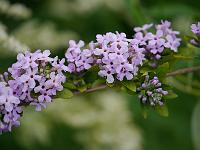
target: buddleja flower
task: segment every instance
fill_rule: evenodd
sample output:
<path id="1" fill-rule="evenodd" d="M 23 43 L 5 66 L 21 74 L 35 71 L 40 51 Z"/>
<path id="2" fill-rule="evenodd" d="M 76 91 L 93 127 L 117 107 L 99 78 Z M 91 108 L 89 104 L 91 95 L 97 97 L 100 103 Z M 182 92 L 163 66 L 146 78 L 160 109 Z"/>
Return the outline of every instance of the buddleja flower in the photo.
<path id="1" fill-rule="evenodd" d="M 196 38 L 192 38 L 190 41 L 191 44 L 198 47 L 200 46 L 200 22 L 196 23 L 198 24 L 192 24 L 191 26 L 191 30 L 196 36 Z"/>
<path id="2" fill-rule="evenodd" d="M 69 47 L 65 55 L 66 58 L 68 63 L 68 67 L 67 71 L 71 73 L 74 72 L 81 72 L 81 71 L 90 69 L 94 63 L 93 55 L 93 51 L 90 49 L 92 45 L 89 45 L 90 48 L 88 49 L 85 49 L 83 48 L 85 45 L 83 41 L 79 41 L 77 44 L 75 41 L 71 40 L 69 42 Z"/>
<path id="3" fill-rule="evenodd" d="M 57 91 L 61 91 L 63 88 L 62 83 L 64 83 L 66 79 L 63 73 L 68 68 L 64 65 L 65 59 L 59 60 L 58 57 L 52 58 L 50 56 L 50 51 L 46 49 L 43 53 L 39 50 L 33 53 L 27 52 L 24 54 L 22 53 L 18 54 L 17 58 L 17 62 L 13 64 L 11 68 L 8 69 L 12 79 L 8 81 L 9 86 L 13 89 L 14 93 L 14 95 L 18 97 L 21 101 L 21 103 L 25 103 L 36 106 L 36 110 L 41 110 L 41 108 L 46 106 L 45 103 L 48 103 L 52 101 L 52 97 L 55 96 Z"/>
<path id="4" fill-rule="evenodd" d="M 163 100 L 163 96 L 168 94 L 168 91 L 163 90 L 162 85 L 158 78 L 158 77 L 155 76 L 152 80 L 148 79 L 150 78 L 148 74 L 145 78 L 145 79 L 144 83 L 142 83 L 141 87 L 137 88 L 137 92 L 139 93 L 139 98 L 141 103 L 144 104 L 154 106 L 158 105 L 161 106 L 164 104 Z"/>
<path id="5" fill-rule="evenodd" d="M 156 32 L 155 34 L 151 32 L 148 32 L 148 29 L 152 27 L 152 24 L 147 24 L 142 27 L 138 27 L 134 28 L 135 33 L 136 32 L 133 39 L 132 38 L 132 43 L 139 45 L 139 47 L 144 48 L 145 50 L 145 54 L 146 58 L 152 60 L 151 66 L 156 67 L 156 62 L 161 58 L 162 54 L 166 48 L 171 50 L 175 52 L 177 52 L 177 48 L 181 45 L 180 44 L 181 39 L 176 36 L 180 33 L 176 31 L 173 31 L 171 28 L 171 23 L 168 21 L 161 21 L 161 24 L 159 24 L 155 26 Z"/>
<path id="6" fill-rule="evenodd" d="M 191 27 L 191 31 L 198 36 L 200 36 L 200 22 L 196 23 L 198 24 L 192 24 Z"/>
<path id="7" fill-rule="evenodd" d="M 6 82 L 0 82 L 0 133 L 8 131 L 11 131 L 12 127 L 15 126 L 19 126 L 20 124 L 19 119 L 21 116 L 22 110 L 20 106 L 19 107 L 20 102 L 19 98 L 13 95 L 13 90 L 8 86 Z"/>
<path id="8" fill-rule="evenodd" d="M 121 81 L 125 79 L 129 80 L 133 79 L 134 75 L 136 75 L 138 70 L 138 66 L 142 64 L 142 62 L 144 59 L 143 49 L 138 47 L 137 45 L 134 45 L 129 42 L 131 41 L 127 39 L 125 33 L 120 33 L 116 32 L 116 34 L 112 33 L 109 32 L 104 35 L 97 35 L 97 42 L 93 44 L 95 45 L 94 51 L 94 55 L 96 59 L 96 61 L 100 68 L 100 70 L 98 74 L 103 77 L 106 77 L 106 81 L 109 83 L 113 83 L 115 79 L 116 77 L 116 79 Z"/>

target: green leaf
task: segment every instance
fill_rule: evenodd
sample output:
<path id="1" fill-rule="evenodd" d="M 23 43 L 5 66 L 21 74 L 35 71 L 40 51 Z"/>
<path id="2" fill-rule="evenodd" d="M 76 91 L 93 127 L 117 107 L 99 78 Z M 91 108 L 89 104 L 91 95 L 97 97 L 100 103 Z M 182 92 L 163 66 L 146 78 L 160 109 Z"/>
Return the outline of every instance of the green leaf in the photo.
<path id="1" fill-rule="evenodd" d="M 190 57 L 182 55 L 174 55 L 173 57 L 178 60 L 192 60 L 196 57 Z"/>
<path id="2" fill-rule="evenodd" d="M 184 40 L 188 42 L 189 44 L 191 39 L 196 39 L 196 37 L 187 35 L 185 35 L 184 38 Z"/>
<path id="3" fill-rule="evenodd" d="M 63 91 L 59 92 L 58 91 L 57 98 L 69 99 L 73 97 L 73 95 L 72 91 L 71 91 L 68 89 L 64 89 Z"/>
<path id="4" fill-rule="evenodd" d="M 98 78 L 98 73 L 94 72 L 87 72 L 84 77 L 85 82 L 87 83 L 91 83 L 95 82 Z"/>
<path id="5" fill-rule="evenodd" d="M 199 122 L 200 118 L 200 102 L 198 102 L 193 111 L 192 118 L 192 123 L 191 121 L 192 125 L 191 123 L 192 131 L 192 136 L 194 140 L 195 149 L 198 150 L 200 149 L 200 133 L 199 135 L 200 127 L 200 120 Z"/>
<path id="6" fill-rule="evenodd" d="M 168 91 L 170 92 L 168 94 L 164 96 L 164 99 L 174 99 L 178 97 L 178 95 L 172 91 Z"/>
<path id="7" fill-rule="evenodd" d="M 65 88 L 73 90 L 77 89 L 77 87 L 71 82 L 72 83 L 68 82 L 65 82 L 63 85 Z"/>
<path id="8" fill-rule="evenodd" d="M 84 81 L 87 83 L 91 83 L 95 82 L 98 78 L 98 74 L 99 68 L 98 66 L 94 66 L 88 70 L 85 74 L 84 77 Z"/>
<path id="9" fill-rule="evenodd" d="M 124 86 L 130 90 L 134 92 L 136 92 L 136 86 L 134 82 L 135 81 L 129 80 L 125 80 L 127 81 L 122 81 L 123 86 Z"/>
<path id="10" fill-rule="evenodd" d="M 141 74 L 145 76 L 146 75 L 150 72 L 154 71 L 153 70 L 152 68 L 148 67 L 143 67 L 139 70 Z"/>
<path id="11" fill-rule="evenodd" d="M 156 71 L 159 78 L 164 78 L 167 72 L 169 72 L 169 63 L 167 62 L 159 66 L 157 70 Z"/>
<path id="12" fill-rule="evenodd" d="M 106 81 L 106 85 L 111 88 L 114 87 L 115 84 L 113 83 L 107 83 Z"/>
<path id="13" fill-rule="evenodd" d="M 161 116 L 168 117 L 169 113 L 168 114 L 168 109 L 166 105 L 162 105 L 164 106 L 156 106 L 155 108 L 156 110 Z"/>
<path id="14" fill-rule="evenodd" d="M 79 86 L 77 89 L 82 93 L 86 91 L 87 89 L 87 85 L 85 84 L 86 85 Z"/>
<path id="15" fill-rule="evenodd" d="M 127 87 L 123 86 L 122 85 L 121 90 L 131 95 L 136 95 L 136 92 L 134 92 L 128 89 Z"/>

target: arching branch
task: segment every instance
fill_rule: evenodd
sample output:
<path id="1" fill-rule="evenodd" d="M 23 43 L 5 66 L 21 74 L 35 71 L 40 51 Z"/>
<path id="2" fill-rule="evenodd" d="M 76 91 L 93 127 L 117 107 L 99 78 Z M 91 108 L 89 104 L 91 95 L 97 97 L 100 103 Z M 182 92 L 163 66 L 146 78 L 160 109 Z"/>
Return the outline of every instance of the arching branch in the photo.
<path id="1" fill-rule="evenodd" d="M 191 67 L 180 69 L 167 73 L 166 77 L 167 76 L 168 77 L 172 77 L 185 74 L 193 72 L 197 72 L 199 71 L 200 73 L 200 66 L 196 66 L 198 67 Z M 105 89 L 107 86 L 108 85 L 100 85 L 98 86 L 87 90 L 83 93 L 89 93 Z M 75 96 L 77 94 L 80 94 L 80 92 L 74 92 Z"/>

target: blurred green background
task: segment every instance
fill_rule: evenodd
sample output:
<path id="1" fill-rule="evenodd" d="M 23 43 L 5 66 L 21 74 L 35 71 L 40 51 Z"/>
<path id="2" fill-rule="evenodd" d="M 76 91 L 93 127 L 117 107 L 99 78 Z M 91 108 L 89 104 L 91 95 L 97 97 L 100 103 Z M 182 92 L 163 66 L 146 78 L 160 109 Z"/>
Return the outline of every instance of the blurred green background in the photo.
<path id="1" fill-rule="evenodd" d="M 5 150 L 11 150 L 15 149 L 24 150 L 116 150 L 187 150 L 200 149 L 200 105 L 198 101 L 200 94 L 200 84 L 198 75 L 190 74 L 181 78 L 177 78 L 172 80 L 179 97 L 172 101 L 168 101 L 170 115 L 166 118 L 160 116 L 151 110 L 147 119 L 143 119 L 138 98 L 114 91 L 104 91 L 97 93 L 76 97 L 68 101 L 60 99 L 49 105 L 47 109 L 41 112 L 36 112 L 31 108 L 26 108 L 19 128 L 13 130 L 13 132 L 0 135 L 0 149 Z M 189 28 L 191 23 L 200 20 L 200 5 L 199 0 L 187 1 L 189 0 L 170 0 L 166 1 L 158 0 L 0 0 L 0 72 L 5 71 L 15 60 L 17 52 L 26 50 L 45 49 L 50 49 L 54 55 L 63 56 L 67 48 L 69 39 L 82 40 L 88 42 L 95 39 L 95 34 L 111 31 L 125 32 L 129 38 L 133 35 L 133 27 L 152 22 L 157 23 L 162 19 L 167 19 L 173 22 L 173 27 L 184 34 L 191 35 Z M 191 61 L 178 63 L 175 67 L 192 66 L 199 63 Z M 188 48 L 188 53 L 191 53 Z"/>

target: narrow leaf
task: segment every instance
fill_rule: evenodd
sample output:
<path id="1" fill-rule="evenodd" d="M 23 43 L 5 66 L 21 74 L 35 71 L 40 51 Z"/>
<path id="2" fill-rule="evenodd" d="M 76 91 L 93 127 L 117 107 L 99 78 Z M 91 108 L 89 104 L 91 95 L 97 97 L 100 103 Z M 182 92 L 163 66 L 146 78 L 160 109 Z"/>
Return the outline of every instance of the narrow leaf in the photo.
<path id="1" fill-rule="evenodd" d="M 170 92 L 168 94 L 164 96 L 164 99 L 174 99 L 178 97 L 178 95 L 172 91 L 168 91 Z"/>
<path id="2" fill-rule="evenodd" d="M 57 98 L 69 99 L 73 97 L 73 95 L 72 91 L 71 91 L 68 89 L 64 89 L 63 91 L 59 92 L 58 91 Z"/>
<path id="3" fill-rule="evenodd" d="M 123 86 L 124 86 L 130 90 L 134 92 L 136 92 L 136 86 L 134 82 L 135 81 L 129 80 L 125 81 L 122 82 Z"/>

